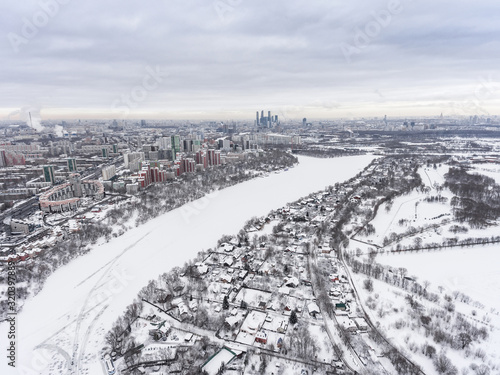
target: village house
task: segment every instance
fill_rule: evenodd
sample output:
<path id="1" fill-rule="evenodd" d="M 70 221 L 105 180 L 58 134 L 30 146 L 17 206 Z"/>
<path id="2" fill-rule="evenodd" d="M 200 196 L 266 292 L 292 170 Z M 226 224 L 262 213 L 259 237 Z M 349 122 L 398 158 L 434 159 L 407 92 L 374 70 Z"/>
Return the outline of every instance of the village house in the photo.
<path id="1" fill-rule="evenodd" d="M 308 311 L 311 316 L 316 317 L 316 315 L 320 314 L 320 310 L 318 306 L 315 302 L 312 302 L 307 305 Z"/>
<path id="2" fill-rule="evenodd" d="M 267 334 L 264 332 L 262 331 L 258 331 L 255 338 L 255 342 L 263 344 L 267 344 Z"/>

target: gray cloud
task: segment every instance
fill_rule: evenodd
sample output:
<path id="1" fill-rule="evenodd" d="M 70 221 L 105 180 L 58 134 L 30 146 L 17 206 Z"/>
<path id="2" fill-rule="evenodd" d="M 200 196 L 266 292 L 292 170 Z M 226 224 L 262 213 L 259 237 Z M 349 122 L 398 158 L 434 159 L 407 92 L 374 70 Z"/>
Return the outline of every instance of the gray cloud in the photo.
<path id="1" fill-rule="evenodd" d="M 129 117 L 174 113 L 188 117 L 191 112 L 217 116 L 225 111 L 252 119 L 254 108 L 283 108 L 287 106 L 301 106 L 309 117 L 335 117 L 358 111 L 362 114 L 398 113 L 405 110 L 423 114 L 440 113 L 439 105 L 472 97 L 479 80 L 497 72 L 500 34 L 496 15 L 500 14 L 500 4 L 492 1 L 469 2 L 459 1 L 400 0 L 397 11 L 384 19 L 391 7 L 391 1 L 356 0 L 352 2 L 334 1 L 263 0 L 171 1 L 152 0 L 141 2 L 131 0 L 85 1 L 66 0 L 30 38 L 23 35 L 24 19 L 37 23 L 35 17 L 43 9 L 41 5 L 63 0 L 18 1 L 6 0 L 0 6 L 1 107 L 5 110 L 38 103 L 53 116 L 58 110 L 75 108 L 113 115 L 112 103 L 142 83 L 148 67 L 158 66 L 170 75 L 130 111 Z M 499 101 L 497 92 L 481 104 L 493 109 Z M 24 39 L 15 52 L 11 41 L 14 34 Z M 355 44 L 360 32 L 366 35 L 361 44 Z M 345 46 L 355 49 L 346 59 Z"/>

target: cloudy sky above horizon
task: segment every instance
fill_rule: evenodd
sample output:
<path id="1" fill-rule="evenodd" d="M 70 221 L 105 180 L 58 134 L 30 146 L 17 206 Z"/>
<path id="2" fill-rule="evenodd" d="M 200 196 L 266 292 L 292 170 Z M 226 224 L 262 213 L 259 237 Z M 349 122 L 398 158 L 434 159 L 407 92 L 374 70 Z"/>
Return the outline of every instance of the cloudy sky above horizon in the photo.
<path id="1" fill-rule="evenodd" d="M 268 110 L 290 117 L 327 118 L 373 116 L 486 115 L 498 114 L 500 91 L 499 57 L 500 53 L 500 3 L 495 1 L 355 0 L 348 2 L 333 0 L 275 0 L 271 2 L 262 0 L 149 0 L 141 2 L 134 0 L 80 1 L 72 0 L 4 0 L 0 5 L 0 58 L 1 64 L 0 119 L 16 118 L 20 109 L 40 110 L 42 118 L 106 117 L 111 118 L 254 118 L 256 110 Z"/>

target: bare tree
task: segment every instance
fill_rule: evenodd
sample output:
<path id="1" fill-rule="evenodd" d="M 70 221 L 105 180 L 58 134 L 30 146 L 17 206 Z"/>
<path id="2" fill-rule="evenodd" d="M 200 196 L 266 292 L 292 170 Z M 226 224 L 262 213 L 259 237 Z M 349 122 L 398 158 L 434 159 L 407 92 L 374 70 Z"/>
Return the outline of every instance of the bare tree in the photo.
<path id="1" fill-rule="evenodd" d="M 450 359 L 442 352 L 434 361 L 434 365 L 436 369 L 439 374 L 452 375 L 456 375 L 458 372 L 457 368 L 453 365 Z"/>

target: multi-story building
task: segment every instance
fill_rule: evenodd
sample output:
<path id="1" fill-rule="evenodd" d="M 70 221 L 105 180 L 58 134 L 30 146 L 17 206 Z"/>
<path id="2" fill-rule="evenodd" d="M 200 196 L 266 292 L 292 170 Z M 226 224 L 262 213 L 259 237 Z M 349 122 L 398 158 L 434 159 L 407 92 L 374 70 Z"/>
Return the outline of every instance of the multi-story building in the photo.
<path id="1" fill-rule="evenodd" d="M 45 212 L 58 212 L 74 210 L 78 208 L 80 204 L 80 197 L 92 196 L 98 199 L 104 198 L 104 186 L 99 181 L 81 180 L 79 174 L 75 173 L 70 175 L 69 182 L 64 184 L 59 185 L 41 195 L 39 201 L 40 209 Z"/>
<path id="2" fill-rule="evenodd" d="M 72 158 L 68 158 L 67 160 L 67 164 L 69 172 L 77 172 L 77 170 L 76 159 Z"/>
<path id="3" fill-rule="evenodd" d="M 21 233 L 25 235 L 26 235 L 33 231 L 35 227 L 32 223 L 28 223 L 20 220 L 12 219 L 10 224 L 12 233 Z"/>
<path id="4" fill-rule="evenodd" d="M 170 137 L 162 137 L 158 139 L 158 145 L 160 150 L 168 150 L 172 149 L 172 138 Z"/>
<path id="5" fill-rule="evenodd" d="M 102 174 L 103 180 L 111 180 L 116 174 L 116 169 L 115 165 L 112 165 L 102 168 Z"/>
<path id="6" fill-rule="evenodd" d="M 171 146 L 173 153 L 172 152 L 173 160 L 175 160 L 177 156 L 177 154 L 181 151 L 180 148 L 180 136 L 176 135 L 172 135 L 171 138 Z"/>
<path id="7" fill-rule="evenodd" d="M 27 153 L 31 153 L 40 150 L 40 146 L 35 144 L 27 144 L 21 143 L 19 144 L 0 144 L 0 150 L 11 151 L 9 152 Z"/>
<path id="8" fill-rule="evenodd" d="M 208 167 L 208 158 L 206 152 L 203 150 L 199 150 L 196 154 L 196 161 L 197 165 L 202 165 L 204 169 Z"/>
<path id="9" fill-rule="evenodd" d="M 54 166 L 49 165 L 47 166 L 43 166 L 43 170 L 44 180 L 45 182 L 49 182 L 53 184 L 55 183 Z"/>
<path id="10" fill-rule="evenodd" d="M 108 153 L 113 152 L 113 148 L 114 146 L 116 150 L 118 150 L 117 145 L 112 145 L 103 144 L 99 145 L 82 145 L 81 150 L 83 153 L 88 154 L 98 154 L 102 156 L 102 151 L 104 148 L 108 150 Z"/>
<path id="11" fill-rule="evenodd" d="M 0 167 L 7 167 L 19 165 L 25 165 L 26 163 L 26 159 L 24 154 L 19 152 L 0 150 Z"/>
<path id="12" fill-rule="evenodd" d="M 126 193 L 129 194 L 134 194 L 138 193 L 139 189 L 139 185 L 136 183 L 126 184 Z"/>
<path id="13" fill-rule="evenodd" d="M 183 158 L 182 157 L 180 166 L 181 168 L 181 173 L 194 173 L 196 170 L 196 163 L 194 159 L 190 158 Z"/>
<path id="14" fill-rule="evenodd" d="M 124 164 L 125 168 L 131 169 L 130 164 L 135 161 L 140 162 L 145 160 L 145 157 L 144 152 L 135 152 L 133 153 L 124 154 L 123 156 L 124 158 Z M 137 171 L 138 169 L 134 170 L 132 171 Z"/>
<path id="15" fill-rule="evenodd" d="M 219 150 L 210 149 L 207 151 L 208 159 L 208 163 L 210 166 L 219 165 L 221 164 L 221 154 Z"/>

